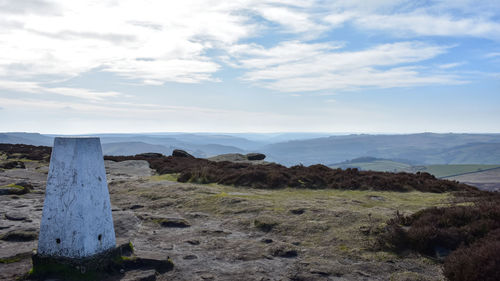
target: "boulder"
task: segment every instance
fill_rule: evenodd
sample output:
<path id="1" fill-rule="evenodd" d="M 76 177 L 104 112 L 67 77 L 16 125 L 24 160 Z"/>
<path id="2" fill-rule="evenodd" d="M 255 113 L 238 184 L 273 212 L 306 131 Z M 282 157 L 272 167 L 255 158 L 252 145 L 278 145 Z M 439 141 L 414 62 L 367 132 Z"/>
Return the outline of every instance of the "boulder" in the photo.
<path id="1" fill-rule="evenodd" d="M 179 157 L 192 158 L 196 158 L 187 152 L 183 150 L 178 149 L 174 149 L 176 150 L 173 150 L 172 155 L 174 157 Z"/>
<path id="2" fill-rule="evenodd" d="M 257 160 L 264 160 L 266 157 L 266 155 L 261 153 L 250 153 L 245 155 L 247 159 L 252 161 Z"/>

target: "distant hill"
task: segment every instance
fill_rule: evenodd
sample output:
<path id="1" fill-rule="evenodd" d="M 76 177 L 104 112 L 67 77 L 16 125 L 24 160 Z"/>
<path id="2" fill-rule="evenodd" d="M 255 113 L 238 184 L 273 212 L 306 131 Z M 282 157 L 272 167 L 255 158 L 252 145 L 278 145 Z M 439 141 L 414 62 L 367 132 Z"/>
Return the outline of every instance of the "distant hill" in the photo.
<path id="1" fill-rule="evenodd" d="M 184 147 L 187 145 L 202 145 L 213 144 L 237 147 L 244 150 L 251 150 L 254 148 L 263 146 L 266 142 L 253 141 L 240 137 L 227 135 L 215 134 L 192 134 L 184 133 L 180 134 L 175 134 L 160 135 L 152 134 L 97 134 L 91 136 L 99 136 L 102 143 L 113 142 L 128 142 L 137 141 L 168 146 L 180 146 Z"/>
<path id="2" fill-rule="evenodd" d="M 143 142 L 111 142 L 111 143 L 102 143 L 103 153 L 106 155 L 120 156 L 121 155 L 133 155 L 150 152 L 161 153 L 165 155 L 170 155 L 174 149 L 182 149 L 187 151 L 194 156 L 204 158 L 210 157 L 221 154 L 232 153 L 239 153 L 244 151 L 236 147 L 213 144 L 199 145 L 183 143 L 172 144 L 168 146 L 164 145 L 151 144 Z"/>
<path id="3" fill-rule="evenodd" d="M 367 171 L 369 170 L 374 171 L 401 172 L 411 172 L 413 167 L 409 164 L 386 159 L 383 159 L 371 157 L 361 157 L 355 159 L 336 164 L 331 164 L 327 166 L 334 168 L 339 168 L 343 169 L 352 168 L 356 168 Z"/>
<path id="4" fill-rule="evenodd" d="M 242 153 L 246 152 L 244 150 L 234 146 L 223 145 L 217 144 L 206 144 L 204 145 L 200 145 L 196 146 L 198 153 L 193 154 L 194 156 L 199 157 L 206 158 L 215 156 L 223 154 L 236 153 Z M 188 147 L 184 147 L 184 149 L 188 149 Z"/>
<path id="5" fill-rule="evenodd" d="M 376 164 L 371 161 L 359 162 L 355 165 L 363 165 L 373 170 L 406 170 L 406 165 L 467 164 L 500 164 L 500 134 L 441 134 L 429 133 L 398 135 L 377 135 L 359 134 L 324 136 L 327 134 L 292 133 L 258 134 L 244 133 L 240 134 L 182 133 L 156 133 L 154 134 L 97 134 L 101 139 L 105 153 L 112 155 L 122 154 L 129 155 L 146 152 L 157 152 L 169 154 L 175 148 L 183 149 L 195 156 L 206 158 L 221 154 L 258 152 L 263 153 L 267 156 L 266 161 L 279 163 L 288 166 L 300 164 L 304 165 L 341 163 L 343 167 L 354 166 L 354 163 L 342 163 L 351 159 L 363 157 L 373 157 L 379 159 Z M 54 135 L 44 135 L 33 133 L 0 133 L 0 143 L 20 143 L 36 145 L 52 145 Z"/>
<path id="6" fill-rule="evenodd" d="M 116 143 L 106 143 L 102 144 L 103 154 L 106 155 L 120 156 L 123 155 L 133 155 L 150 152 L 160 153 L 166 155 L 171 155 L 172 149 L 166 147 L 161 145 L 155 145 L 142 142 L 118 142 Z"/>
<path id="7" fill-rule="evenodd" d="M 450 164 L 459 164 L 463 163 L 474 164 L 500 164 L 500 143 L 470 143 L 463 145 L 457 146 L 447 149 L 436 156 L 441 158 L 443 163 Z"/>
<path id="8" fill-rule="evenodd" d="M 11 132 L 7 133 L 0 133 L 0 143 L 19 144 L 40 145 L 48 146 L 52 146 L 53 142 L 53 138 L 48 136 L 42 135 L 38 133 Z"/>
<path id="9" fill-rule="evenodd" d="M 500 163 L 500 134 L 443 134 L 423 133 L 421 134 L 397 135 L 355 135 L 339 136 L 283 142 L 268 145 L 262 148 L 262 152 L 275 161 L 288 165 L 302 164 L 307 165 L 318 163 L 339 163 L 351 159 L 367 156 L 386 159 L 408 159 L 414 164 L 434 164 L 465 163 L 469 164 Z M 482 155 L 489 150 L 489 154 L 484 161 L 475 155 Z"/>

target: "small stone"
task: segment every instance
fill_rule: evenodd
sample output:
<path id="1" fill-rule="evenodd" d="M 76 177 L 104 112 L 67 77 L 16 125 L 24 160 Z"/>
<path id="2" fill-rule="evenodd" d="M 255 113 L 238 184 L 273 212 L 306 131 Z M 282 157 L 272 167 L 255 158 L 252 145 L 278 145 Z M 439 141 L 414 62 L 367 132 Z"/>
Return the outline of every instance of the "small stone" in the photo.
<path id="1" fill-rule="evenodd" d="M 5 216 L 6 219 L 14 221 L 19 221 L 26 220 L 27 218 L 27 216 L 21 213 L 17 212 L 9 212 L 11 213 L 6 213 Z"/>
<path id="2" fill-rule="evenodd" d="M 187 255 L 182 258 L 185 260 L 193 260 L 199 258 L 195 255 Z"/>
<path id="3" fill-rule="evenodd" d="M 199 245 L 200 243 L 200 241 L 198 240 L 188 240 L 186 241 L 185 242 L 192 245 Z"/>

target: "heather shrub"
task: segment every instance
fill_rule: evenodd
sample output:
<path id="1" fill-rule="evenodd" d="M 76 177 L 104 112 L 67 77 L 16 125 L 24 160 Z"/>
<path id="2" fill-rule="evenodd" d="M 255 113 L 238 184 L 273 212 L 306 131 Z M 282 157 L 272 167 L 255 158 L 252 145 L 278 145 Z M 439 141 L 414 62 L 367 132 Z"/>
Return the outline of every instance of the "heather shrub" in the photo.
<path id="1" fill-rule="evenodd" d="M 462 281 L 491 281 L 500 280 L 500 228 L 491 233 L 486 237 L 479 240 L 468 247 L 464 246 L 453 252 L 447 257 L 444 263 L 444 274 L 449 280 Z"/>
<path id="2" fill-rule="evenodd" d="M 0 143 L 0 151 L 1 151 L 7 154 L 7 159 L 25 159 L 41 161 L 47 161 L 50 159 L 51 151 L 52 151 L 51 147 L 41 146 L 36 146 L 21 144 L 6 144 Z"/>
<path id="3" fill-rule="evenodd" d="M 151 168 L 156 170 L 160 174 L 179 173 L 179 182 L 215 183 L 230 185 L 269 189 L 286 188 L 286 187 L 320 189 L 328 188 L 335 189 L 366 190 L 399 191 L 403 192 L 416 190 L 424 192 L 441 192 L 467 190 L 475 190 L 475 188 L 456 182 L 438 179 L 427 173 L 396 173 L 365 171 L 360 171 L 356 168 L 340 169 L 333 169 L 319 164 L 306 167 L 301 165 L 294 166 L 289 168 L 278 164 L 256 165 L 248 163 L 235 163 L 226 161 L 215 162 L 204 159 L 179 157 L 147 157 L 142 155 L 134 156 L 105 156 L 106 160 L 120 161 L 129 160 L 145 160 L 149 162 Z"/>
<path id="4" fill-rule="evenodd" d="M 444 259 L 444 274 L 450 280 L 500 280 L 500 229 L 500 194 L 496 193 L 480 191 L 470 191 L 469 205 L 454 205 L 449 207 L 435 208 L 427 208 L 409 216 L 403 216 L 398 213 L 395 218 L 388 221 L 386 229 L 379 237 L 379 245 L 388 247 L 397 252 L 401 252 L 405 250 L 414 250 L 424 254 Z M 459 202 L 464 202 L 467 193 L 458 193 Z"/>

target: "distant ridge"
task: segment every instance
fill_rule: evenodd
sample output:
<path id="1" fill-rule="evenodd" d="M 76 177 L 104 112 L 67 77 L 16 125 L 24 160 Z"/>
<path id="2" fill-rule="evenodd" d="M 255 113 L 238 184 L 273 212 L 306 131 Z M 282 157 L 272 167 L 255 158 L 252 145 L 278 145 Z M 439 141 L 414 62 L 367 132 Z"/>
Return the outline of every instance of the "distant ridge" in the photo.
<path id="1" fill-rule="evenodd" d="M 446 164 L 500 164 L 500 134 L 443 134 L 429 133 L 398 135 L 380 135 L 358 134 L 325 136 L 321 134 L 294 133 L 268 134 L 224 134 L 194 133 L 166 133 L 164 134 L 95 134 L 101 138 L 105 154 L 114 155 L 134 155 L 139 153 L 154 152 L 168 154 L 174 149 L 183 149 L 195 156 L 206 158 L 222 154 L 236 153 L 245 154 L 251 152 L 263 153 L 267 156 L 266 161 L 279 163 L 286 166 L 301 164 L 306 165 L 319 164 L 330 165 L 362 157 L 370 157 L 397 162 L 390 165 L 399 163 L 417 165 Z M 0 143 L 16 143 L 36 145 L 52 145 L 54 135 L 43 135 L 35 133 L 0 133 Z"/>

